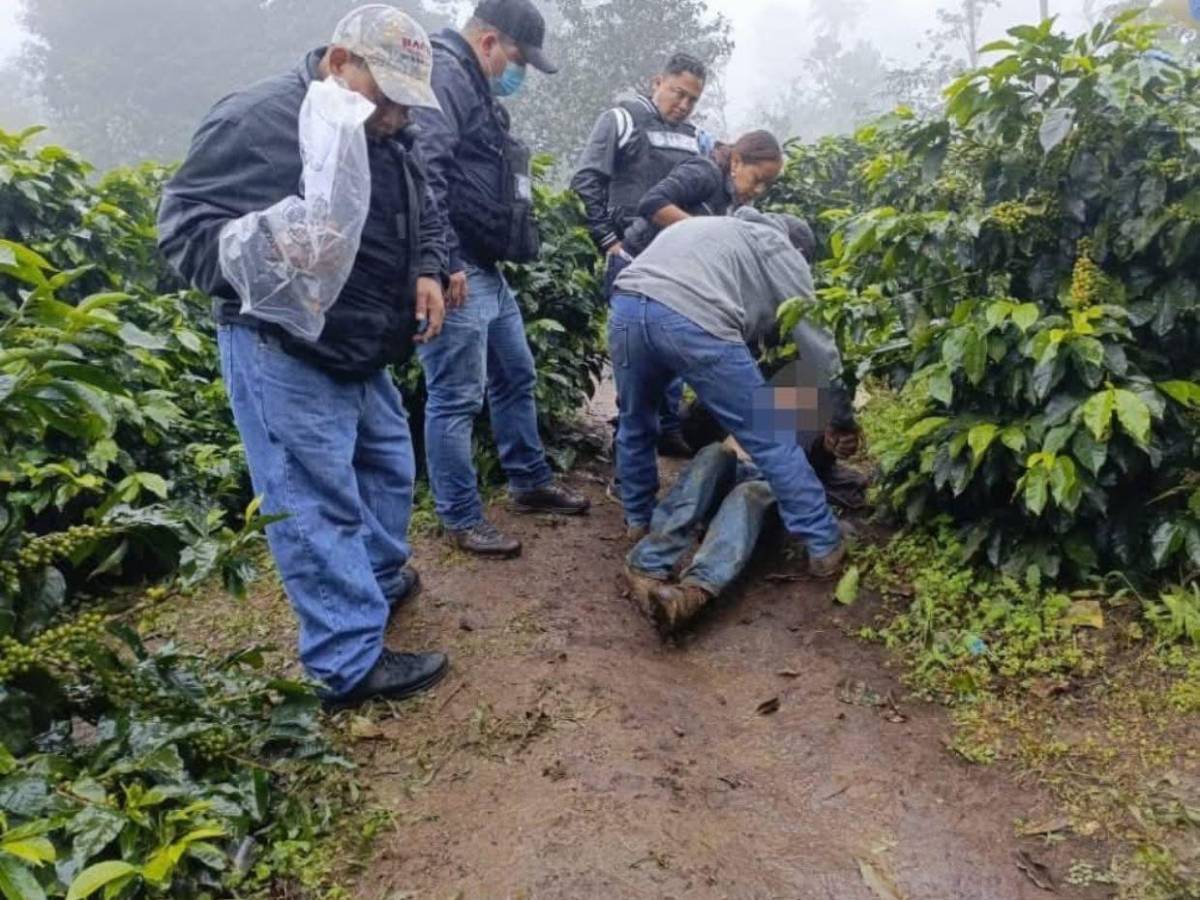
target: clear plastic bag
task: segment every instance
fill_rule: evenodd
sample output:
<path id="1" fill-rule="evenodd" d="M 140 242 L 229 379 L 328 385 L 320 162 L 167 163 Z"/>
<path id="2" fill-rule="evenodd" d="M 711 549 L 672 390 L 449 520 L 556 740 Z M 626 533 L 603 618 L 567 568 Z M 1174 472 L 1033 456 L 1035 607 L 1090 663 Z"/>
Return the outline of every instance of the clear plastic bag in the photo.
<path id="1" fill-rule="evenodd" d="M 359 248 L 370 201 L 371 181 L 364 123 L 376 108 L 368 99 L 327 79 L 311 83 L 299 114 L 299 141 L 303 167 L 301 196 L 290 196 L 266 209 L 248 214 L 225 225 L 218 240 L 221 271 L 242 299 L 242 313 L 278 324 L 294 335 L 312 341 L 318 340 L 325 323 L 325 313 L 336 301 L 350 275 Z"/>

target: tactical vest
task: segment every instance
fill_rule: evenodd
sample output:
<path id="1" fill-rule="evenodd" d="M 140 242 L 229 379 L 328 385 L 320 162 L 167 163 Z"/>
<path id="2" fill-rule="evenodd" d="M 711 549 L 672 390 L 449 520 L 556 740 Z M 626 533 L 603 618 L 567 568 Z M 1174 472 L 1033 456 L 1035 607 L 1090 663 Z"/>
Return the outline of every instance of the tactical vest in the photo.
<path id="1" fill-rule="evenodd" d="M 622 103 L 613 109 L 618 121 L 618 163 L 609 188 L 609 204 L 613 222 L 622 233 L 637 218 L 636 210 L 647 191 L 668 175 L 681 162 L 701 152 L 695 126 L 686 122 L 675 126 L 665 121 L 649 99 L 640 96 Z"/>

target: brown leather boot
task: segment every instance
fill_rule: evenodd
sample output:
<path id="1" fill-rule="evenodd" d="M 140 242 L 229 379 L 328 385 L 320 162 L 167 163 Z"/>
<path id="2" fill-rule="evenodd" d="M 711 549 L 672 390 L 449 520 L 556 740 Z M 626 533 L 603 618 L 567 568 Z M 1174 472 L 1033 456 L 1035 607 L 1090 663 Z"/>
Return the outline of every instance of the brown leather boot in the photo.
<path id="1" fill-rule="evenodd" d="M 653 590 L 663 585 L 664 582 L 626 564 L 623 573 L 623 577 L 631 598 L 640 612 L 648 618 L 653 619 L 650 595 Z"/>
<path id="2" fill-rule="evenodd" d="M 715 595 L 703 586 L 693 583 L 684 583 L 679 585 L 661 584 L 651 592 L 652 611 L 661 636 L 665 638 L 675 635 L 693 621 L 712 600 Z"/>

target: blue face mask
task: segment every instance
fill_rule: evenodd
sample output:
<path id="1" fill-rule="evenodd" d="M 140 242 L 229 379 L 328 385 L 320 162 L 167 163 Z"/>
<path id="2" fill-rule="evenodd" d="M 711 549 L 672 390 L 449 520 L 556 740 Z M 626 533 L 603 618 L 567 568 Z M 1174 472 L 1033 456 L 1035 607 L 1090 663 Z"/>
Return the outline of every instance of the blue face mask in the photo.
<path id="1" fill-rule="evenodd" d="M 501 75 L 490 80 L 491 89 L 494 95 L 500 97 L 509 97 L 517 93 L 523 85 L 526 79 L 527 69 L 525 65 L 519 65 L 510 61 Z"/>

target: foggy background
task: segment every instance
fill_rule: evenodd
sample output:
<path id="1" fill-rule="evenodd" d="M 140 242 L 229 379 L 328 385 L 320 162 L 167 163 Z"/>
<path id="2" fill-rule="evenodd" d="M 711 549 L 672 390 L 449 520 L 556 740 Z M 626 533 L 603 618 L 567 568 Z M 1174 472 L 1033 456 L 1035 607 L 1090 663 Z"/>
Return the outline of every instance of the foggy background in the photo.
<path id="1" fill-rule="evenodd" d="M 563 70 L 551 79 L 532 71 L 525 91 L 510 104 L 518 131 L 536 147 L 570 163 L 597 115 L 631 87 L 643 87 L 672 49 L 687 50 L 713 63 L 715 73 L 698 117 L 702 125 L 726 138 L 753 127 L 769 127 L 782 138 L 841 133 L 902 102 L 922 110 L 937 106 L 940 87 L 971 62 L 971 49 L 1001 36 L 1008 26 L 1039 19 L 1039 0 L 706 0 L 539 0 L 552 31 L 547 43 Z M 296 65 L 307 50 L 324 42 L 338 18 L 358 3 L 349 0 L 0 0 L 0 128 L 14 130 L 34 123 L 50 125 L 49 139 L 78 151 L 101 168 L 151 159 L 171 162 L 181 157 L 199 117 L 225 92 Z M 1074 35 L 1111 7 L 1133 5 L 1107 0 L 1048 0 L 1060 28 Z M 432 30 L 464 19 L 473 4 L 449 0 L 394 0 Z"/>

